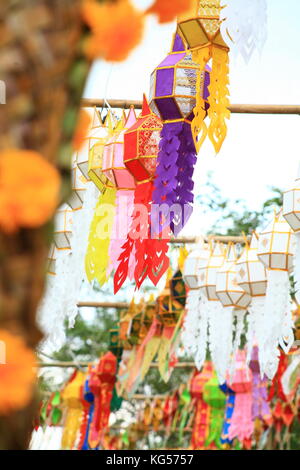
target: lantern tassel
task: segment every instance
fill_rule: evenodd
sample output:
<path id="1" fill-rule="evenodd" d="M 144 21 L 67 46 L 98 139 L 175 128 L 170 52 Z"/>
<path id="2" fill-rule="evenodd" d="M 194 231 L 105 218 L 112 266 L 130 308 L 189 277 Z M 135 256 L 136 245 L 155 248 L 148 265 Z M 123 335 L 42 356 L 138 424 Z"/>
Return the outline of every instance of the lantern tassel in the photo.
<path id="1" fill-rule="evenodd" d="M 258 347 L 259 355 L 259 364 L 261 369 L 263 362 L 263 356 L 264 352 L 263 350 L 264 344 L 263 340 L 262 331 L 265 320 L 264 321 L 265 309 L 265 295 L 260 297 L 253 297 L 250 304 L 248 308 L 248 312 L 249 312 L 247 317 L 248 321 L 247 340 L 247 364 L 249 364 L 251 357 L 253 348 L 256 342 Z"/>
<path id="2" fill-rule="evenodd" d="M 293 342 L 293 334 L 291 318 L 291 307 L 290 284 L 288 271 L 268 270 L 268 282 L 266 296 L 264 323 L 262 328 L 263 334 L 264 351 L 263 360 L 263 366 L 261 373 L 265 373 L 272 380 L 277 370 L 279 359 L 278 343 L 280 344 L 287 353 Z"/>

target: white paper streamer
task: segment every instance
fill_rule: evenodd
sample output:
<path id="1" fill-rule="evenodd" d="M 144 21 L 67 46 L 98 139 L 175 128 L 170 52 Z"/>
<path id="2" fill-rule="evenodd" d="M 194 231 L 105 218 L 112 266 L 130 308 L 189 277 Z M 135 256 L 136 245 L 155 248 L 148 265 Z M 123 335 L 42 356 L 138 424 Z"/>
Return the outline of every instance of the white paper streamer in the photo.
<path id="1" fill-rule="evenodd" d="M 272 270 L 268 270 L 268 282 L 266 295 L 265 312 L 262 327 L 262 336 L 261 340 L 264 345 L 261 359 L 262 365 L 262 369 L 261 373 L 265 373 L 272 380 L 278 368 L 279 355 L 278 346 L 280 344 L 287 352 L 293 343 L 293 338 L 290 289 L 289 275 L 287 271 Z"/>
<path id="2" fill-rule="evenodd" d="M 263 331 L 264 327 L 266 321 L 264 317 L 265 315 L 265 295 L 260 297 L 253 297 L 251 303 L 248 308 L 248 312 L 247 319 L 248 325 L 246 338 L 247 342 L 247 363 L 248 365 L 251 359 L 252 351 L 253 347 L 257 344 L 259 353 L 259 361 L 260 369 L 261 371 L 263 366 L 264 348 L 264 338 Z"/>
<path id="3" fill-rule="evenodd" d="M 298 303 L 300 303 L 300 233 L 295 233 L 296 244 L 296 248 L 294 264 L 294 272 L 295 292 L 295 296 Z"/>
<path id="4" fill-rule="evenodd" d="M 78 310 L 77 305 L 79 298 L 81 285 L 85 275 L 84 262 L 85 254 L 88 238 L 89 229 L 98 194 L 97 188 L 91 183 L 89 183 L 85 192 L 85 197 L 82 209 L 74 212 L 73 217 L 73 230 L 71 240 L 71 250 L 58 250 L 56 262 L 56 276 L 48 276 L 45 294 L 40 304 L 38 312 L 38 320 L 45 336 L 43 347 L 49 346 L 54 349 L 58 349 L 65 343 L 65 321 L 67 318 L 69 327 L 73 327 Z"/>
<path id="5" fill-rule="evenodd" d="M 261 53 L 267 38 L 267 0 L 223 0 L 224 8 L 222 11 L 222 16 L 223 22 L 221 28 L 222 35 L 235 57 L 239 54 L 243 57 L 244 61 L 248 63 L 254 51 L 256 50 Z"/>

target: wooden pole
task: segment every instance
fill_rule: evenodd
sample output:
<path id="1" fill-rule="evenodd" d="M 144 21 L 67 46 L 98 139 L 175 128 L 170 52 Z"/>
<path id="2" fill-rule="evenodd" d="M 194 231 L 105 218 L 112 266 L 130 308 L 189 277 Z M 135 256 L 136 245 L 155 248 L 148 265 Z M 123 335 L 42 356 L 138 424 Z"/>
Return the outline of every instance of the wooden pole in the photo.
<path id="1" fill-rule="evenodd" d="M 128 309 L 129 307 L 129 303 L 123 302 L 92 302 L 88 301 L 86 302 L 82 301 L 84 302 L 80 302 L 76 305 L 79 307 L 87 307 L 106 308 L 124 309 Z"/>
<path id="2" fill-rule="evenodd" d="M 51 367 L 63 368 L 67 368 L 74 367 L 72 368 L 81 367 L 87 367 L 93 363 L 91 362 L 77 362 L 69 361 L 64 362 L 56 361 L 58 362 L 53 361 L 55 362 L 40 362 L 36 365 L 40 368 Z M 178 362 L 175 366 L 175 368 L 192 368 L 196 365 L 192 362 Z M 149 366 L 152 368 L 158 368 L 158 363 L 154 362 Z"/>
<path id="3" fill-rule="evenodd" d="M 291 115 L 300 115 L 300 105 L 275 105 L 253 104 L 233 104 L 228 107 L 230 111 L 235 114 L 268 114 Z M 127 109 L 133 106 L 137 109 L 142 109 L 142 101 L 137 100 L 133 100 L 111 99 L 112 100 L 107 100 L 111 108 Z M 103 99 L 86 99 L 88 98 L 82 100 L 82 107 L 104 107 L 107 105 Z"/>

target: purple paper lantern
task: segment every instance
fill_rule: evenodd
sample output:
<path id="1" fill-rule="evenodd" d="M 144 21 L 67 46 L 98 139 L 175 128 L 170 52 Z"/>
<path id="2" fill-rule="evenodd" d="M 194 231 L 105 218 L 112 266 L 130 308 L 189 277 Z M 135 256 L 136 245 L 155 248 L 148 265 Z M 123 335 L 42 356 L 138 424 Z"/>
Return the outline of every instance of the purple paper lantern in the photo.
<path id="1" fill-rule="evenodd" d="M 160 149 L 157 161 L 157 170 L 153 195 L 153 203 L 158 205 L 162 208 L 160 211 L 164 225 L 169 224 L 176 236 L 186 223 L 192 213 L 193 193 L 194 184 L 192 179 L 197 156 L 191 128 L 191 122 L 194 117 L 193 109 L 196 105 L 196 96 L 199 92 L 204 100 L 205 109 L 208 109 L 208 99 L 209 93 L 208 88 L 210 81 L 210 67 L 201 72 L 199 65 L 192 61 L 191 53 L 186 50 L 180 37 L 177 33 L 174 37 L 172 51 L 151 74 L 150 106 L 153 111 L 160 116 L 164 124 L 161 134 Z M 200 88 L 197 81 L 199 74 L 201 73 Z"/>

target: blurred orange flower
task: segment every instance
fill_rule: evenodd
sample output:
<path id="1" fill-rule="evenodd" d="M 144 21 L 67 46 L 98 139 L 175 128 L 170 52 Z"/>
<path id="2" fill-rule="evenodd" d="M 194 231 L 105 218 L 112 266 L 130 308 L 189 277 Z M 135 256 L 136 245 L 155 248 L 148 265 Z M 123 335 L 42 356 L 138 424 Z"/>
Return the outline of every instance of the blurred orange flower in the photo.
<path id="1" fill-rule="evenodd" d="M 39 154 L 33 151 L 20 150 L 15 149 L 0 151 L 0 229 L 8 233 L 12 233 L 23 227 L 31 228 L 40 226 L 46 222 L 53 214 L 57 206 L 59 198 L 60 182 L 60 175 L 56 168 L 48 162 Z"/>
<path id="2" fill-rule="evenodd" d="M 24 408 L 30 401 L 32 394 L 33 388 L 36 378 L 36 374 L 34 369 L 36 365 L 35 356 L 32 350 L 26 346 L 22 338 L 14 335 L 5 330 L 0 330 L 0 350 L 1 354 L 0 373 L 0 414 L 5 415 L 13 411 Z"/>
<path id="3" fill-rule="evenodd" d="M 134 47 L 138 45 L 142 38 L 144 26 L 144 15 L 133 6 L 129 0 L 124 0 L 108 1 L 104 3 L 98 3 L 94 0 L 85 0 L 83 4 L 82 12 L 84 20 L 91 29 L 92 34 L 87 41 L 86 46 L 86 53 L 88 57 L 92 59 L 100 57 L 108 61 L 122 61 L 126 59 Z"/>
<path id="4" fill-rule="evenodd" d="M 193 0 L 155 0 L 153 4 L 147 11 L 147 13 L 152 13 L 157 15 L 160 23 L 164 23 L 169 22 L 175 20 L 177 16 L 183 13 L 191 8 Z"/>
<path id="5" fill-rule="evenodd" d="M 91 122 L 91 118 L 87 111 L 83 109 L 81 109 L 79 113 L 77 124 L 73 138 L 72 144 L 75 151 L 79 151 L 84 143 L 84 141 L 88 133 L 89 127 Z"/>

